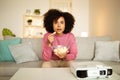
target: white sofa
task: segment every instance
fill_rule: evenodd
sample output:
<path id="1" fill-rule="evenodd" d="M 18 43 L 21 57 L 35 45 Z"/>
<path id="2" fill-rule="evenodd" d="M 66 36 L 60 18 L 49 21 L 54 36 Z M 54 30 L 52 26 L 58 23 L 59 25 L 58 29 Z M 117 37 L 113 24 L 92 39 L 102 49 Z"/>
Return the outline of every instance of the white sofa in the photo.
<path id="1" fill-rule="evenodd" d="M 96 42 L 97 41 L 111 41 L 111 37 L 76 37 L 76 40 L 78 48 L 78 52 L 77 57 L 75 61 L 81 62 L 86 61 L 98 61 L 103 62 L 103 63 L 108 65 L 112 67 L 115 73 L 116 72 L 118 74 L 120 74 L 120 62 L 116 61 L 108 60 L 109 61 L 105 60 L 105 62 L 103 58 L 103 60 L 94 60 L 95 56 Z M 14 75 L 19 68 L 40 68 L 41 66 L 42 60 L 41 55 L 42 47 L 41 43 L 42 39 L 40 38 L 23 38 L 22 41 L 22 43 L 30 43 L 32 44 L 32 48 L 35 52 L 39 58 L 39 60 L 35 61 L 30 61 L 17 64 L 16 62 L 0 62 L 0 80 L 9 80 L 10 77 Z"/>

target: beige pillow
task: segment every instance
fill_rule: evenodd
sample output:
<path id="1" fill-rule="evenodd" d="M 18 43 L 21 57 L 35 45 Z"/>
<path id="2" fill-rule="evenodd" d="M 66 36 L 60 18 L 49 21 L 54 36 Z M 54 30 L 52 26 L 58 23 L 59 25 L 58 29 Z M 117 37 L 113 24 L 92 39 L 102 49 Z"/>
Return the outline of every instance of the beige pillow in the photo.
<path id="1" fill-rule="evenodd" d="M 19 44 L 15 45 L 10 45 L 9 48 L 14 59 L 15 59 L 16 63 L 20 63 L 30 61 L 34 61 L 39 60 L 38 56 L 37 56 L 31 47 L 30 44 Z"/>
<path id="2" fill-rule="evenodd" d="M 119 41 L 96 41 L 95 50 L 95 55 L 94 60 L 107 61 L 119 61 L 120 60 L 119 55 Z"/>

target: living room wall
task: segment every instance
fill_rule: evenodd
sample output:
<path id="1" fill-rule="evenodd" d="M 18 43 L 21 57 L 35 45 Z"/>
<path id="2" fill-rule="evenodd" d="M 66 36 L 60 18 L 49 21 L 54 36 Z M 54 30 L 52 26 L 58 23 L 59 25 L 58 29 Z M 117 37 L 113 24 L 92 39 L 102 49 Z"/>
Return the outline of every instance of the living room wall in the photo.
<path id="1" fill-rule="evenodd" d="M 22 37 L 23 35 L 23 16 L 26 12 L 26 9 L 28 9 L 32 11 L 33 13 L 33 10 L 37 8 L 41 10 L 41 15 L 42 15 L 47 11 L 48 11 L 50 3 L 49 1 L 51 0 L 0 0 L 0 39 L 4 39 L 3 38 L 1 33 L 3 28 L 6 27 L 10 29 L 15 33 L 17 37 Z M 76 20 L 75 25 L 75 26 L 72 32 L 76 35 L 74 36 L 80 36 L 81 34 L 81 32 L 88 32 L 89 28 L 89 0 L 72 0 L 72 13 Z"/>
<path id="2" fill-rule="evenodd" d="M 90 21 L 89 19 L 90 23 L 90 26 L 89 31 L 90 35 L 88 36 L 112 36 L 113 40 L 120 40 L 120 30 L 119 32 L 120 28 L 120 0 L 89 0 L 90 4 L 89 6 L 90 12 L 89 11 L 90 15 L 90 19 L 89 17 Z"/>
<path id="3" fill-rule="evenodd" d="M 88 35 L 91 36 L 113 36 L 111 37 L 115 40 L 120 40 L 120 35 L 119 37 L 120 31 L 120 4 L 119 6 L 120 0 L 72 0 L 72 13 L 74 16 L 76 20 L 75 25 L 75 27 L 72 32 L 76 35 L 74 36 L 81 36 L 81 32 L 88 32 Z M 35 8 L 39 8 L 41 11 L 41 15 L 45 13 L 49 8 L 49 0 L 0 0 L 0 39 L 3 39 L 2 34 L 2 29 L 5 27 L 10 28 L 18 37 L 22 37 L 23 31 L 23 15 L 25 14 L 26 10 L 26 9 L 30 9 L 32 12 Z"/>
<path id="4" fill-rule="evenodd" d="M 17 37 L 22 37 L 23 35 L 23 16 L 26 12 L 26 9 L 30 9 L 32 11 L 37 8 L 41 9 L 41 15 L 47 11 L 49 7 L 49 1 L 47 0 L 45 0 L 41 2 L 41 0 L 0 0 L 0 13 L 1 11 L 0 16 L 0 39 L 2 39 L 2 37 L 1 33 L 3 28 L 6 27 L 10 29 L 15 33 Z"/>

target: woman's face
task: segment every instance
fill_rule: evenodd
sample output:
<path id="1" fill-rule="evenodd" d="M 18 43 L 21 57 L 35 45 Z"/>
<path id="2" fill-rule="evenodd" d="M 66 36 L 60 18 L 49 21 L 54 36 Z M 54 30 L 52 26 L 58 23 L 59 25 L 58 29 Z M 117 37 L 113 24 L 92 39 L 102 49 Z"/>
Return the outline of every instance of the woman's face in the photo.
<path id="1" fill-rule="evenodd" d="M 53 29 L 56 33 L 56 34 L 60 35 L 63 34 L 63 33 L 65 29 L 65 21 L 64 17 L 61 17 L 57 19 L 58 20 L 53 21 Z"/>

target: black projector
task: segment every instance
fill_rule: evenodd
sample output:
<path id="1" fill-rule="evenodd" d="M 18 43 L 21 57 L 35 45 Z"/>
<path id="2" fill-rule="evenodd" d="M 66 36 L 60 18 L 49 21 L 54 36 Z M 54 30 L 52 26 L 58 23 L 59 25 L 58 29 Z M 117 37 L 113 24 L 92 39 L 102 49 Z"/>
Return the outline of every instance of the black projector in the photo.
<path id="1" fill-rule="evenodd" d="M 87 64 L 79 63 L 72 63 L 70 67 L 70 69 L 73 74 L 73 76 L 74 74 L 77 79 L 84 78 L 107 78 L 111 77 L 112 73 L 112 67 L 103 65 L 96 63 L 92 64 L 86 63 Z"/>

